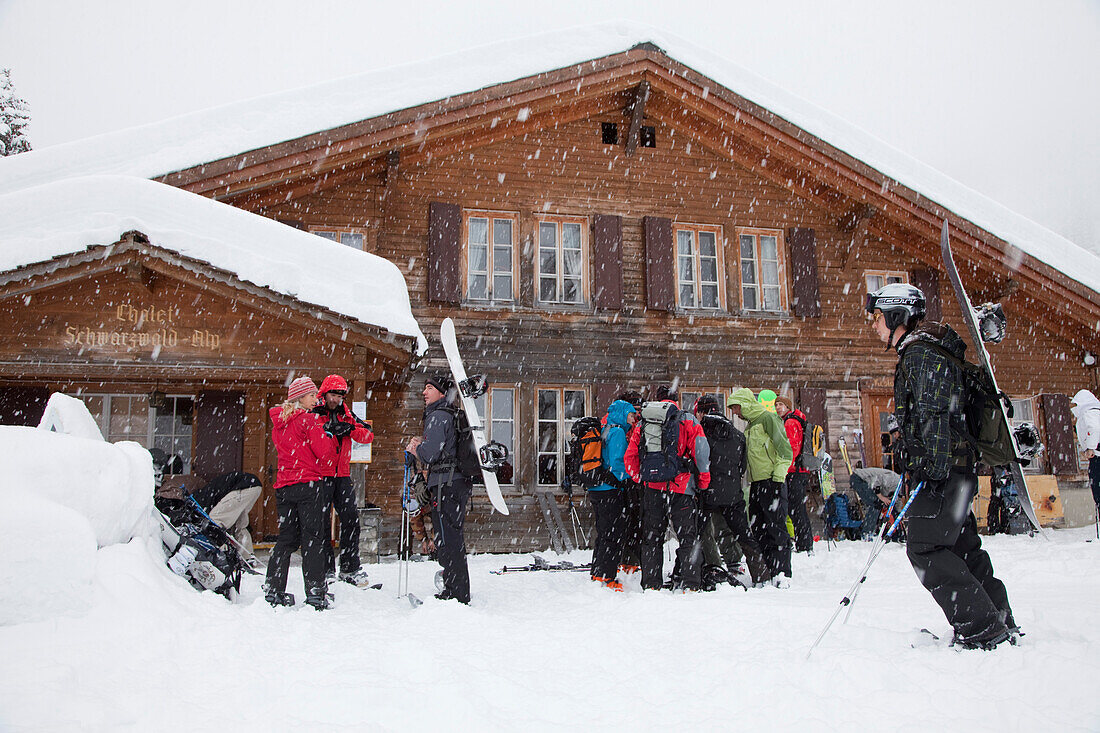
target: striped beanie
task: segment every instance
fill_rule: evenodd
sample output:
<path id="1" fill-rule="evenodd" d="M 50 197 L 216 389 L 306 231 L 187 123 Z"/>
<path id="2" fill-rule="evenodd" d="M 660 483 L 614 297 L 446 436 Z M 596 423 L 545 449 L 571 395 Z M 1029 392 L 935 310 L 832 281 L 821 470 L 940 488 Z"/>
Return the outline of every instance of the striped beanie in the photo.
<path id="1" fill-rule="evenodd" d="M 318 386 L 308 377 L 304 376 L 295 379 L 291 382 L 288 388 L 288 401 L 295 401 L 309 394 L 318 392 Z"/>

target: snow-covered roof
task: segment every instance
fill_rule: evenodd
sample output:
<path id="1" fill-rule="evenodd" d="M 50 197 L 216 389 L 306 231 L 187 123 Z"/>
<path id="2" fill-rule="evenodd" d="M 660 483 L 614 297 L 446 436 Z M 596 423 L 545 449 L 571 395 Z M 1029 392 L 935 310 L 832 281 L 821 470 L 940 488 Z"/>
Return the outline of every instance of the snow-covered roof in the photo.
<path id="1" fill-rule="evenodd" d="M 562 30 L 528 38 L 510 40 L 427 61 L 375 71 L 303 89 L 261 97 L 152 124 L 0 159 L 0 194 L 76 175 L 119 174 L 150 178 L 384 114 L 613 54 L 647 41 L 657 44 L 671 57 L 865 163 L 1100 293 L 1100 257 L 972 190 L 852 125 L 726 60 L 676 36 L 642 24 L 618 22 Z"/>
<path id="2" fill-rule="evenodd" d="M 101 175 L 65 179 L 0 195 L 0 272 L 83 250 L 90 246 L 115 244 L 126 231 L 140 230 L 152 244 L 209 263 L 251 283 L 395 333 L 417 338 L 419 353 L 427 349 L 427 342 L 412 313 L 406 281 L 398 268 L 386 259 L 330 241 L 231 206 L 168 185 L 138 177 Z"/>

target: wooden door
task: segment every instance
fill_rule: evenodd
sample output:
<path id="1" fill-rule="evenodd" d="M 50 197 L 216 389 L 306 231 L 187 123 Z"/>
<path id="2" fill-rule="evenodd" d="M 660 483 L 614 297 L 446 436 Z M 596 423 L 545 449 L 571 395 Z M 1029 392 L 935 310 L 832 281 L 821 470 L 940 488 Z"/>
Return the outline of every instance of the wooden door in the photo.
<path id="1" fill-rule="evenodd" d="M 891 457 L 883 451 L 883 436 L 890 438 L 886 420 L 893 415 L 894 407 L 892 391 L 880 390 L 861 391 L 863 435 L 864 433 L 864 451 L 868 466 L 892 468 Z M 858 449 L 849 453 L 854 464 L 857 459 Z"/>

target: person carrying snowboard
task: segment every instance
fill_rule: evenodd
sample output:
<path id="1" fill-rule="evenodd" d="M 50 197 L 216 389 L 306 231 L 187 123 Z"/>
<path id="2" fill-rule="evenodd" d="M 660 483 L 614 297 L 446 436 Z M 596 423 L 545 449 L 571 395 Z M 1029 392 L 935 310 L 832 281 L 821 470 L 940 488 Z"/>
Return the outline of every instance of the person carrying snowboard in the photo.
<path id="1" fill-rule="evenodd" d="M 911 492 L 923 485 L 909 508 L 907 554 L 917 576 L 936 601 L 954 630 L 953 644 L 968 649 L 992 649 L 1006 641 L 1015 643 L 1017 631 L 1004 584 L 996 577 L 988 554 L 982 549 L 975 518 L 970 509 L 977 487 L 974 452 L 966 438 L 965 419 L 962 410 L 966 398 L 962 372 L 942 350 L 962 359 L 967 347 L 958 334 L 946 324 L 926 321 L 926 296 L 916 287 L 903 283 L 892 283 L 868 295 L 865 307 L 873 330 L 880 341 L 897 352 L 899 358 L 894 377 L 895 412 L 901 433 L 903 467 Z"/>
<path id="2" fill-rule="evenodd" d="M 455 410 L 449 402 L 457 396 L 457 389 L 450 374 L 441 373 L 428 379 L 422 391 L 425 406 L 423 435 L 410 440 L 404 448 L 428 468 L 426 487 L 432 498 L 432 523 L 435 534 L 437 558 L 441 565 L 444 588 L 436 597 L 441 600 L 455 599 L 464 604 L 470 603 L 470 585 L 463 530 L 467 504 L 472 492 L 472 482 L 458 468 L 458 439 Z"/>

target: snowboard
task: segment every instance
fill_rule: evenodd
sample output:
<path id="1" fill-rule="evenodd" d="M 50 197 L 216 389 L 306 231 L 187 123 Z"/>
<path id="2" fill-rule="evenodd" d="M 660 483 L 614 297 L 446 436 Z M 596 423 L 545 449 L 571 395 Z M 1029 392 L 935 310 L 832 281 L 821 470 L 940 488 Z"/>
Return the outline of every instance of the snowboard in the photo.
<path id="1" fill-rule="evenodd" d="M 941 233 L 941 252 L 948 275 L 953 287 L 978 357 L 978 363 L 987 374 L 995 391 L 999 391 L 988 351 L 982 338 L 974 308 L 961 280 L 960 275 L 954 261 L 949 239 L 948 223 L 945 218 Z M 1007 466 L 1019 496 L 1021 505 L 1034 529 L 1045 537 L 1030 497 L 1020 461 L 1016 459 Z M 1015 454 L 1019 457 L 1020 453 L 1004 402 L 999 400 L 1001 414 L 1010 436 Z"/>
<path id="2" fill-rule="evenodd" d="M 449 317 L 444 319 L 441 328 L 441 340 L 445 354 L 461 400 L 462 407 L 470 426 L 476 450 L 479 456 L 483 456 L 483 449 L 487 446 L 484 424 L 468 386 L 467 375 L 463 362 L 459 353 L 455 328 L 453 320 Z M 493 507 L 502 514 L 509 515 L 509 510 L 502 496 L 496 474 L 483 465 L 481 471 L 487 494 Z"/>

